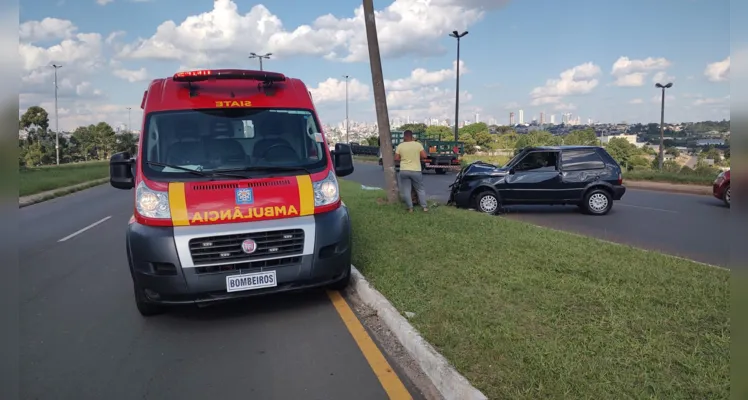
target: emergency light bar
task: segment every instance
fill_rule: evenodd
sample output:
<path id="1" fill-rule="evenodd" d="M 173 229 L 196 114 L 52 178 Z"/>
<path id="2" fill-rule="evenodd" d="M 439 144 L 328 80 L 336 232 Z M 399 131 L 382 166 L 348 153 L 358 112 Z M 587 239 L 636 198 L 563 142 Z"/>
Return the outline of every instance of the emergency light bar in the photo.
<path id="1" fill-rule="evenodd" d="M 265 82 L 282 82 L 286 80 L 286 76 L 280 73 L 262 71 L 248 70 L 222 69 L 218 70 L 201 70 L 176 73 L 173 77 L 173 81 L 178 82 L 197 82 L 211 80 L 255 80 Z"/>

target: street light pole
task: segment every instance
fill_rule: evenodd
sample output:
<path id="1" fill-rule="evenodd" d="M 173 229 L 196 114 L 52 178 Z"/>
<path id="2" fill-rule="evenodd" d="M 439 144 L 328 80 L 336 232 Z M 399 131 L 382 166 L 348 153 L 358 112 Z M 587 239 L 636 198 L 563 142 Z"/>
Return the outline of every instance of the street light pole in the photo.
<path id="1" fill-rule="evenodd" d="M 455 103 L 454 140 L 458 142 L 459 108 L 459 99 L 460 63 L 460 39 L 468 34 L 468 30 L 461 33 L 457 31 L 453 31 L 449 36 L 457 39 L 457 52 L 456 75 L 456 92 L 455 94 L 456 98 Z"/>
<path id="2" fill-rule="evenodd" d="M 350 76 L 346 75 L 344 76 L 345 80 L 345 110 L 346 132 L 346 143 L 350 143 L 349 132 L 349 106 L 348 83 L 349 77 Z"/>
<path id="3" fill-rule="evenodd" d="M 660 134 L 659 157 L 658 164 L 660 172 L 662 171 L 664 162 L 664 118 L 665 96 L 665 91 L 673 86 L 672 82 L 665 85 L 658 83 L 655 85 L 657 88 L 661 88 L 662 92 L 661 103 L 661 113 Z"/>
<path id="4" fill-rule="evenodd" d="M 263 55 L 255 54 L 257 53 L 252 52 L 248 58 L 250 59 L 254 59 L 255 58 L 259 59 L 260 71 L 263 71 L 263 59 L 269 59 L 272 54 L 273 53 L 267 53 Z"/>
<path id="5" fill-rule="evenodd" d="M 55 144 L 56 152 L 56 164 L 59 165 L 60 163 L 59 135 L 59 128 L 58 105 L 58 87 L 57 70 L 62 67 L 62 65 L 52 64 L 52 66 L 54 69 L 54 76 L 55 98 L 55 117 L 56 145 Z"/>

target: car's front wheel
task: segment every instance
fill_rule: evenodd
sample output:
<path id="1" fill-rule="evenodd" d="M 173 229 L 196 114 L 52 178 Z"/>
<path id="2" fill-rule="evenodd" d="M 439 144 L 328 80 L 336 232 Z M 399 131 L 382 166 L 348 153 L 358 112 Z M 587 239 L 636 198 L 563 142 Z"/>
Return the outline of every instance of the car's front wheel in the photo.
<path id="1" fill-rule="evenodd" d="M 723 200 L 727 207 L 730 207 L 731 195 L 731 189 L 729 185 L 728 185 L 725 190 L 723 197 Z"/>
<path id="2" fill-rule="evenodd" d="M 612 196 L 607 191 L 600 189 L 593 189 L 586 194 L 582 204 L 582 208 L 587 214 L 596 215 L 605 215 L 611 210 L 613 203 Z"/>
<path id="3" fill-rule="evenodd" d="M 497 195 L 490 191 L 486 191 L 479 194 L 476 198 L 476 208 L 481 212 L 492 215 L 497 214 L 500 209 L 501 204 Z"/>

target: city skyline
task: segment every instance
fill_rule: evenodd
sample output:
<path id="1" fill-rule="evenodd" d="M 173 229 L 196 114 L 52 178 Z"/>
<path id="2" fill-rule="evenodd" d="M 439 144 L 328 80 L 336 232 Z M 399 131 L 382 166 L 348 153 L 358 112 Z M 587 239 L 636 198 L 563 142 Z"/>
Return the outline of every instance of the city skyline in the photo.
<path id="1" fill-rule="evenodd" d="M 659 94 L 654 82 L 674 82 L 666 100 L 665 121 L 728 119 L 730 66 L 729 3 L 725 0 L 662 0 L 656 3 L 632 0 L 549 2 L 540 14 L 529 3 L 520 1 L 396 0 L 377 4 L 379 37 L 390 118 L 410 115 L 411 119 L 454 119 L 455 41 L 447 35 L 453 30 L 470 31 L 462 40 L 460 71 L 460 120 L 496 120 L 505 125 L 509 111 L 523 110 L 523 121 L 571 112 L 602 122 L 647 122 L 659 120 Z M 79 9 L 55 0 L 41 0 L 32 7 L 21 4 L 19 36 L 23 72 L 19 100 L 20 112 L 35 104 L 53 110 L 52 63 L 61 63 L 59 93 L 60 129 L 67 130 L 103 120 L 115 126 L 127 122 L 127 106 L 132 108 L 132 122 L 141 121 L 140 101 L 150 79 L 171 76 L 179 70 L 218 68 L 259 69 L 259 61 L 248 58 L 251 52 L 271 55 L 262 66 L 304 80 L 312 93 L 322 121 L 333 122 L 345 119 L 345 75 L 348 79 L 350 119 L 375 120 L 370 70 L 360 5 L 334 0 L 299 5 L 288 0 L 249 4 L 229 0 L 173 5 L 168 1 L 89 0 L 92 6 Z M 572 10 L 585 9 L 585 21 L 570 29 L 558 29 L 561 21 L 577 17 Z M 679 21 L 664 29 L 658 15 L 677 12 Z M 550 48 L 550 57 L 525 56 L 527 48 Z M 524 34 L 527 14 L 533 14 L 532 34 Z M 609 24 L 610 14 L 622 21 L 637 21 L 635 30 L 630 23 Z M 149 16 L 133 20 L 120 18 L 131 13 Z"/>

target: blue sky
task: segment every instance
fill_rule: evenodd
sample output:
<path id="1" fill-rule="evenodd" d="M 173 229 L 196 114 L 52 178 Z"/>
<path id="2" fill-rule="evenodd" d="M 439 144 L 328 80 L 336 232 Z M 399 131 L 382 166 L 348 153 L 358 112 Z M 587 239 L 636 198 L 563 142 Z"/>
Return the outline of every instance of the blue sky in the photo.
<path id="1" fill-rule="evenodd" d="M 461 119 L 473 119 L 477 111 L 481 120 L 508 124 L 508 112 L 523 109 L 526 121 L 542 112 L 548 115 L 569 112 L 586 122 L 588 118 L 603 122 L 653 122 L 659 119 L 658 89 L 653 86 L 655 75 L 675 83 L 668 93 L 665 118 L 671 122 L 729 118 L 730 1 L 724 0 L 374 0 L 378 24 L 391 116 L 413 120 L 454 118 L 455 41 L 446 34 L 454 29 L 471 32 L 462 40 Z M 102 120 L 118 125 L 127 122 L 127 107 L 132 107 L 132 121 L 138 121 L 140 100 L 149 80 L 189 68 L 258 67 L 257 61 L 247 59 L 249 52 L 273 52 L 274 56 L 263 65 L 267 68 L 300 78 L 311 88 L 324 123 L 337 123 L 344 119 L 344 75 L 349 75 L 350 111 L 352 120 L 375 121 L 369 66 L 359 1 L 319 0 L 314 2 L 222 0 L 179 1 L 171 0 L 24 0 L 20 6 L 21 50 L 24 68 L 20 109 L 39 104 L 53 110 L 53 61 L 63 65 L 59 72 L 61 128 L 68 129 Z"/>

